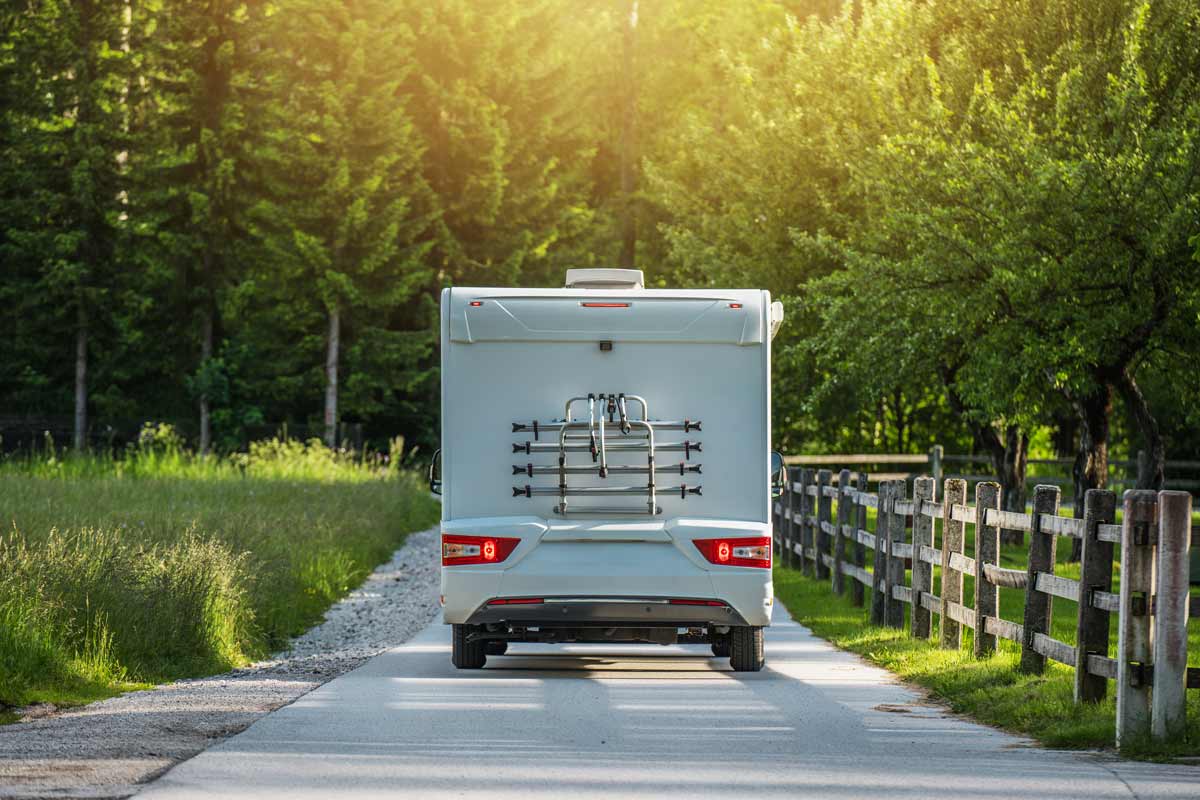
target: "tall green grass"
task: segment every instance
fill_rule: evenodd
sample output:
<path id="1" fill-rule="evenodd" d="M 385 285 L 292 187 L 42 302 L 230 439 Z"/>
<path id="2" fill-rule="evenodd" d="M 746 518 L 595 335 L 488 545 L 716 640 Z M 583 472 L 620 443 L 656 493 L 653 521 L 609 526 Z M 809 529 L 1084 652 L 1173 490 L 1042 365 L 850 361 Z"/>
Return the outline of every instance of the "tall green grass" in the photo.
<path id="1" fill-rule="evenodd" d="M 310 443 L 278 440 L 256 443 L 246 454 L 202 458 L 186 452 L 168 428 L 150 428 L 136 447 L 122 456 L 62 456 L 53 451 L 0 461 L 0 710 L 42 700 L 75 705 L 137 685 L 223 671 L 269 653 L 318 621 L 330 604 L 346 594 L 401 543 L 407 533 L 435 523 L 438 506 L 412 473 L 396 468 L 399 451 L 390 459 L 372 459 Z"/>

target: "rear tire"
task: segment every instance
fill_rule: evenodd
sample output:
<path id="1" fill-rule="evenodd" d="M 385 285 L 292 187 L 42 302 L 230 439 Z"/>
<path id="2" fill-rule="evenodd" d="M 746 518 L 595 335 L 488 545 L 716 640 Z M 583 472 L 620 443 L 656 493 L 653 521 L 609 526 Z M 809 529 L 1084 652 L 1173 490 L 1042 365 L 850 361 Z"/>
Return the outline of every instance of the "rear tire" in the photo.
<path id="1" fill-rule="evenodd" d="M 728 636 L 723 636 L 712 642 L 711 647 L 714 656 L 723 658 L 730 657 L 730 641 Z"/>
<path id="2" fill-rule="evenodd" d="M 730 643 L 730 661 L 732 669 L 739 672 L 751 672 L 761 670 L 765 663 L 764 648 L 763 628 L 752 626 L 739 626 L 731 628 L 729 639 Z"/>
<path id="3" fill-rule="evenodd" d="M 467 642 L 467 636 L 475 631 L 474 626 L 458 624 L 453 624 L 452 629 L 452 664 L 459 669 L 478 669 L 483 667 L 486 661 L 485 642 L 481 641 Z"/>
<path id="4" fill-rule="evenodd" d="M 508 646 L 508 642 L 504 640 L 493 640 L 485 642 L 485 655 L 490 656 L 500 656 L 505 655 Z"/>

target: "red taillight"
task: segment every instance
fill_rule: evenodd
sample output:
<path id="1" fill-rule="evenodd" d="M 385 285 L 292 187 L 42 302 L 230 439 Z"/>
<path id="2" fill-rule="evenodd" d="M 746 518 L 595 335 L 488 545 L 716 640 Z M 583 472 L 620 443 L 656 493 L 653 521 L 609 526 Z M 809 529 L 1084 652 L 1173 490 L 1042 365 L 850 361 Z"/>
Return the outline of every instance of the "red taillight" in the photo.
<path id="1" fill-rule="evenodd" d="M 457 535 L 443 533 L 442 538 L 442 566 L 454 566 L 503 562 L 515 549 L 521 540 L 513 537 L 489 537 Z"/>
<path id="2" fill-rule="evenodd" d="M 626 302 L 581 302 L 581 306 L 587 308 L 627 308 L 631 305 Z"/>
<path id="3" fill-rule="evenodd" d="M 479 307 L 483 305 L 482 301 L 470 301 L 469 304 L 472 307 Z"/>
<path id="4" fill-rule="evenodd" d="M 683 598 L 669 599 L 669 604 L 674 605 L 707 606 L 718 607 L 722 607 L 726 605 L 724 601 L 716 600 L 688 599 Z"/>
<path id="5" fill-rule="evenodd" d="M 707 561 L 718 565 L 764 568 L 771 568 L 771 540 L 767 537 L 748 537 L 744 538 L 697 539 L 693 542 Z"/>
<path id="6" fill-rule="evenodd" d="M 743 308 L 743 304 L 739 303 L 729 303 L 729 308 L 734 309 L 739 309 Z"/>
<path id="7" fill-rule="evenodd" d="M 515 605 L 540 604 L 544 604 L 544 598 L 495 598 L 488 601 L 488 606 L 499 605 Z"/>

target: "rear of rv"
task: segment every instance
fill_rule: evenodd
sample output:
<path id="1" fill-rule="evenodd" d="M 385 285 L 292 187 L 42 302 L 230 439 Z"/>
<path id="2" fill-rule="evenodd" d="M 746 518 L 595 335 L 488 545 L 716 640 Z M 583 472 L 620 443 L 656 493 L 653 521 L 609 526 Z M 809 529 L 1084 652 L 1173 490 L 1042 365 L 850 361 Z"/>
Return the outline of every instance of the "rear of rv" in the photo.
<path id="1" fill-rule="evenodd" d="M 480 667 L 486 653 L 502 653 L 509 641 L 708 641 L 717 653 L 738 647 L 730 639 L 739 629 L 756 630 L 761 667 L 761 628 L 769 623 L 772 600 L 770 573 L 770 337 L 777 320 L 766 291 L 683 291 L 619 288 L 619 281 L 599 281 L 556 290 L 455 288 L 442 293 L 442 394 L 443 588 L 445 621 L 455 626 L 456 664 Z"/>

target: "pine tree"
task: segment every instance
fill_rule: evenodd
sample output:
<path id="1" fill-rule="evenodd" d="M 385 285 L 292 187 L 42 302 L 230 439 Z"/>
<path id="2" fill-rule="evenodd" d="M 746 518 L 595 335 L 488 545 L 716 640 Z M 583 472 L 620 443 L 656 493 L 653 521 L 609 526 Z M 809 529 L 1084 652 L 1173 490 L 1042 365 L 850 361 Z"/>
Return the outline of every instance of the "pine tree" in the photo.
<path id="1" fill-rule="evenodd" d="M 194 325 L 194 334 L 176 337 L 170 346 L 186 343 L 185 366 L 199 414 L 199 450 L 206 453 L 212 445 L 212 405 L 222 399 L 226 378 L 218 347 L 222 335 L 221 292 L 237 282 L 241 274 L 239 254 L 247 247 L 246 216 L 253 195 L 247 185 L 251 164 L 248 107 L 257 100 L 258 62 L 256 51 L 266 5 L 256 0 L 210 0 L 201 4 L 187 0 L 163 0 L 153 36 L 146 42 L 148 67 L 143 91 L 147 120 L 137 140 L 141 151 L 135 154 L 136 191 L 134 195 L 144 270 L 165 269 L 177 290 L 160 309 L 159 324 L 174 326 L 180 318 Z M 173 353 L 162 353 L 163 360 L 171 361 Z"/>
<path id="2" fill-rule="evenodd" d="M 368 413 L 405 382 L 429 349 L 428 306 L 412 302 L 431 277 L 422 260 L 428 247 L 419 241 L 431 220 L 430 197 L 420 171 L 422 145 L 411 121 L 401 89 L 411 67 L 411 32 L 398 17 L 396 4 L 387 0 L 294 0 L 274 19 L 279 75 L 261 156 L 271 196 L 255 209 L 260 229 L 273 255 L 272 274 L 262 281 L 295 305 L 284 312 L 303 323 L 318 309 L 324 317 L 324 439 L 334 445 L 339 421 L 339 386 L 345 358 L 376 364 L 374 374 L 351 372 L 346 383 L 355 396 L 351 411 Z"/>
<path id="3" fill-rule="evenodd" d="M 128 152 L 128 80 L 133 59 L 128 51 L 131 4 L 101 0 L 29 0 L 9 13 L 5 45 L 8 63 L 14 65 L 19 76 L 6 82 L 6 91 L 18 94 L 22 105 L 4 111 L 8 163 L 5 197 L 5 250 L 21 268 L 26 286 L 55 321 L 73 332 L 74 372 L 74 447 L 82 450 L 87 444 L 89 393 L 89 354 L 94 350 L 93 336 L 111 320 L 118 282 L 116 250 L 127 197 L 124 162 Z"/>

